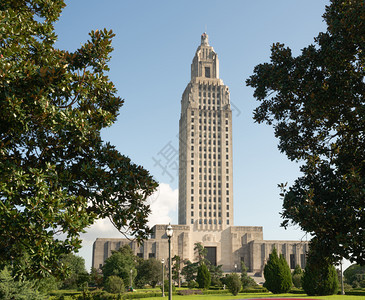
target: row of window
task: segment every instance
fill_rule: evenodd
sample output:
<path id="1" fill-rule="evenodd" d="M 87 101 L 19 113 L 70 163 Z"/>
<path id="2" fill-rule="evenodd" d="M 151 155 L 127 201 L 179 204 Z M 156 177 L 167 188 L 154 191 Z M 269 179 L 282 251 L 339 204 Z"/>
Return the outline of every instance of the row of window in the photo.
<path id="1" fill-rule="evenodd" d="M 205 116 L 212 117 L 210 116 L 216 117 L 216 115 L 219 119 L 221 116 L 221 112 L 205 112 L 199 111 L 199 117 L 203 117 L 201 116 L 207 117 Z M 195 114 L 194 110 L 191 110 L 191 116 L 193 117 Z M 225 116 L 225 118 L 228 119 L 229 115 L 226 111 Z M 192 117 L 192 121 L 193 123 L 193 119 Z"/>
<path id="2" fill-rule="evenodd" d="M 201 135 L 203 130 L 206 131 L 210 131 L 208 132 L 213 131 L 215 133 L 216 130 L 221 131 L 221 127 L 212 126 L 208 126 L 204 125 L 203 128 L 200 124 L 199 126 L 199 133 L 201 137 Z M 195 136 L 193 135 L 195 134 L 193 130 L 194 130 L 194 125 L 192 125 L 191 128 L 192 132 L 191 130 L 191 136 Z M 228 126 L 226 126 L 225 129 L 226 132 L 230 131 L 229 130 Z M 204 134 L 206 134 L 205 132 Z"/>
<path id="3" fill-rule="evenodd" d="M 217 178 L 218 180 L 219 181 L 221 181 L 221 177 L 219 174 L 218 177 L 215 176 L 217 175 L 207 175 L 209 176 L 205 175 L 204 174 L 204 178 L 202 175 L 199 175 L 199 179 L 200 181 L 204 179 L 205 181 L 207 180 L 211 180 L 216 181 Z M 194 174 L 191 174 L 191 180 L 194 180 Z M 226 181 L 229 181 L 229 176 L 226 176 Z"/>
<path id="4" fill-rule="evenodd" d="M 220 161 L 216 162 L 216 160 L 210 161 L 212 160 L 203 160 L 205 161 L 199 160 L 199 166 L 203 166 L 201 165 L 208 166 L 216 166 L 221 167 L 221 163 Z M 226 161 L 226 167 L 229 167 L 229 163 L 230 162 Z M 191 165 L 194 165 L 194 160 L 191 160 Z"/>
<path id="5" fill-rule="evenodd" d="M 199 167 L 199 173 L 203 173 L 201 172 L 207 173 L 207 169 L 208 171 L 208 173 L 212 173 L 212 169 L 213 169 L 213 174 L 216 174 L 217 172 L 216 168 L 204 168 Z M 191 173 L 194 173 L 194 167 L 191 167 Z M 218 168 L 218 173 L 221 173 L 221 168 Z M 229 169 L 226 169 L 226 174 L 229 174 Z"/>
<path id="6" fill-rule="evenodd" d="M 223 123 L 220 118 L 215 118 L 215 112 L 212 113 L 213 115 L 211 118 L 211 112 L 208 112 L 208 119 L 205 115 L 204 118 L 200 117 L 199 117 L 198 121 L 201 125 L 202 123 L 206 124 L 221 125 L 221 123 Z M 194 125 L 195 119 L 193 115 L 191 118 L 191 123 L 193 123 Z M 226 118 L 225 124 L 228 125 L 229 123 L 228 118 Z M 204 112 L 204 116 L 206 113 L 207 112 Z"/>
<path id="7" fill-rule="evenodd" d="M 199 85 L 199 91 L 203 90 L 204 91 L 209 90 L 207 91 L 212 91 L 210 90 L 214 91 L 216 90 L 216 86 L 212 85 L 214 86 L 208 85 Z M 217 85 L 217 91 L 221 90 L 220 89 Z"/>
<path id="8" fill-rule="evenodd" d="M 207 207 L 207 204 L 204 204 L 204 209 L 212 209 L 212 207 L 215 211 L 217 207 L 215 203 L 213 206 L 210 203 Z M 201 204 L 198 205 L 199 209 L 203 209 L 203 205 Z M 194 209 L 194 205 L 192 202 L 191 207 L 191 209 Z M 221 210 L 221 206 L 219 203 L 218 208 L 218 210 Z M 227 210 L 229 210 L 229 204 L 227 204 L 226 207 Z"/>
<path id="9" fill-rule="evenodd" d="M 203 159 L 211 159 L 212 157 L 212 156 L 209 152 L 209 154 L 205 153 L 199 153 L 199 158 L 201 159 L 205 158 Z M 191 158 L 194 158 L 194 152 L 191 153 Z M 226 152 L 230 151 L 229 150 L 226 146 Z M 218 151 L 216 152 L 220 152 L 220 147 L 218 147 Z M 213 154 L 213 158 L 215 159 L 214 154 Z M 228 140 L 227 143 L 228 145 Z"/>
<path id="10" fill-rule="evenodd" d="M 215 212 L 208 212 L 208 214 L 205 210 L 203 214 L 200 210 L 199 215 L 199 217 L 203 217 L 201 216 L 208 217 L 206 216 L 211 217 L 217 217 L 217 213 Z M 218 216 L 220 219 L 222 215 L 221 212 L 218 212 Z M 195 216 L 194 215 L 194 211 L 191 211 L 191 217 Z M 227 212 L 227 217 L 229 217 L 229 212 Z"/>
<path id="11" fill-rule="evenodd" d="M 200 219 L 198 220 L 199 224 L 217 224 L 217 220 L 215 219 L 211 220 L 213 219 L 206 220 L 208 219 L 201 220 L 203 219 Z M 222 224 L 222 220 L 220 218 L 218 221 L 218 224 Z M 194 224 L 195 219 L 191 219 L 191 224 Z M 226 220 L 226 224 L 229 225 L 229 220 Z"/>
<path id="12" fill-rule="evenodd" d="M 209 195 L 215 194 L 213 195 L 216 195 L 217 194 L 215 189 L 214 191 L 213 189 L 213 194 L 211 189 L 208 190 L 208 191 L 204 189 L 205 190 L 199 189 L 199 195 L 205 194 L 204 195 L 210 194 Z M 194 195 L 194 189 L 191 189 L 191 195 Z M 222 191 L 220 190 L 218 190 L 218 196 L 219 195 L 221 195 Z M 229 190 L 226 190 L 226 195 L 229 195 Z"/>
<path id="13" fill-rule="evenodd" d="M 212 198 L 214 203 L 215 201 L 216 203 L 217 197 L 208 197 L 208 199 L 205 195 L 204 197 L 200 196 L 199 197 L 199 202 L 202 202 L 203 199 L 205 203 L 206 201 L 207 203 L 207 198 L 209 202 L 212 202 Z M 229 203 L 230 199 L 229 197 L 226 197 L 226 202 Z M 191 202 L 194 202 L 194 196 L 191 196 Z M 221 197 L 218 197 L 218 201 L 220 204 L 221 200 Z"/>
<path id="14" fill-rule="evenodd" d="M 215 181 L 214 183 L 213 181 L 213 188 L 216 188 L 218 185 L 218 188 L 221 188 L 221 184 L 219 181 L 217 186 Z M 208 182 L 208 187 L 210 188 L 212 187 L 212 183 L 210 182 Z M 199 187 L 202 187 L 203 185 L 202 181 L 199 182 Z M 227 181 L 226 186 L 226 188 L 229 188 L 229 184 Z M 194 187 L 194 182 L 191 182 L 191 187 Z M 207 182 L 204 182 L 204 187 L 207 187 Z"/>

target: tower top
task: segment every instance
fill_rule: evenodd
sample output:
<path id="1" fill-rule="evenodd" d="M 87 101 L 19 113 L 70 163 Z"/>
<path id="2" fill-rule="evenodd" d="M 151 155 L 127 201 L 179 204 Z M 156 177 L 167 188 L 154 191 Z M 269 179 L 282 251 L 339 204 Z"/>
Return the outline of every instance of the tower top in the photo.
<path id="1" fill-rule="evenodd" d="M 201 45 L 209 46 L 208 40 L 208 36 L 205 31 L 201 36 Z"/>
<path id="2" fill-rule="evenodd" d="M 191 80 L 195 80 L 197 78 L 204 78 L 219 79 L 219 63 L 217 55 L 214 50 L 212 46 L 210 46 L 208 40 L 208 36 L 205 31 L 201 36 L 201 43 L 198 47 L 192 62 L 191 69 Z"/>

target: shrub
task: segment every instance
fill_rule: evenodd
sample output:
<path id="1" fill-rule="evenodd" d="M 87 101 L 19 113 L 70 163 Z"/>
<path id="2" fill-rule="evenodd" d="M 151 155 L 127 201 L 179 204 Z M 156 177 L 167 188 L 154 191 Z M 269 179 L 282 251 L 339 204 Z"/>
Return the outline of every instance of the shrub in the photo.
<path id="1" fill-rule="evenodd" d="M 250 287 L 254 287 L 258 285 L 257 284 L 254 279 L 250 277 L 247 273 L 247 268 L 245 265 L 244 261 L 241 261 L 241 276 L 242 288 L 245 289 Z"/>
<path id="2" fill-rule="evenodd" d="M 105 283 L 105 290 L 108 292 L 116 294 L 125 292 L 124 291 L 124 281 L 120 277 L 113 275 L 112 275 L 108 277 Z"/>
<path id="3" fill-rule="evenodd" d="M 264 274 L 265 280 L 264 287 L 270 291 L 275 294 L 289 292 L 292 286 L 292 280 L 290 270 L 288 265 L 284 257 L 281 254 L 279 259 L 276 249 L 274 248 L 264 269 Z"/>
<path id="4" fill-rule="evenodd" d="M 176 293 L 179 295 L 185 296 L 189 295 L 193 295 L 198 294 L 200 295 L 204 293 L 200 290 L 181 290 Z"/>
<path id="5" fill-rule="evenodd" d="M 164 292 L 167 293 L 169 292 L 169 282 L 170 281 L 166 280 L 164 282 Z M 172 282 L 172 292 L 176 292 L 176 287 Z M 160 286 L 161 292 L 162 290 L 162 286 Z"/>
<path id="6" fill-rule="evenodd" d="M 40 295 L 35 285 L 35 281 L 17 281 L 11 276 L 10 272 L 6 266 L 4 269 L 0 271 L 0 299 L 26 299 L 33 300 L 44 299 L 43 295 Z"/>
<path id="7" fill-rule="evenodd" d="M 197 276 L 197 281 L 199 285 L 199 288 L 208 289 L 210 285 L 211 281 L 211 276 L 207 266 L 203 263 L 199 266 Z"/>
<path id="8" fill-rule="evenodd" d="M 302 283 L 301 282 L 303 274 L 303 270 L 301 269 L 299 265 L 296 265 L 296 266 L 292 274 L 292 280 L 293 284 L 296 288 L 300 288 L 302 287 Z"/>
<path id="9" fill-rule="evenodd" d="M 192 280 L 188 282 L 188 288 L 191 289 L 199 287 L 199 285 L 196 281 Z"/>
<path id="10" fill-rule="evenodd" d="M 302 286 L 302 282 L 301 284 L 302 280 L 303 274 L 294 274 L 292 278 L 293 284 L 296 288 L 300 289 Z"/>
<path id="11" fill-rule="evenodd" d="M 226 282 L 228 289 L 234 296 L 238 294 L 242 287 L 241 281 L 239 277 L 236 273 L 232 274 L 231 274 L 226 277 Z"/>
<path id="12" fill-rule="evenodd" d="M 302 286 L 306 294 L 310 296 L 317 295 L 332 295 L 337 293 L 339 284 L 338 279 L 337 273 L 335 267 L 325 260 L 320 264 L 312 264 L 308 263 L 305 269 L 304 274 L 302 280 Z"/>

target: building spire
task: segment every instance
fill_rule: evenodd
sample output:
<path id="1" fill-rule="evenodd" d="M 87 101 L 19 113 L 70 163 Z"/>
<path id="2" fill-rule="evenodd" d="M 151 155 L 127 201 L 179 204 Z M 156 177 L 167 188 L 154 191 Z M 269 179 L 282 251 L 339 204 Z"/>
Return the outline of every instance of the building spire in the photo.
<path id="1" fill-rule="evenodd" d="M 201 45 L 209 46 L 208 40 L 208 36 L 205 31 L 201 36 Z"/>

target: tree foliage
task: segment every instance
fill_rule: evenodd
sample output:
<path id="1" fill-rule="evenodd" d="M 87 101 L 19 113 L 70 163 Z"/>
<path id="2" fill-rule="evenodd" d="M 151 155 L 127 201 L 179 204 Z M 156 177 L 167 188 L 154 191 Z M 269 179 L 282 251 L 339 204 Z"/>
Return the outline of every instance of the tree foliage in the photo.
<path id="1" fill-rule="evenodd" d="M 238 274 L 234 273 L 233 274 L 229 274 L 225 279 L 225 281 L 227 285 L 228 290 L 235 296 L 239 293 L 242 287 L 242 284 Z"/>
<path id="2" fill-rule="evenodd" d="M 147 260 L 141 260 L 137 266 L 137 275 L 135 279 L 137 288 L 143 288 L 144 285 L 148 284 L 154 288 L 156 288 L 155 287 L 159 281 L 162 281 L 162 263 L 154 258 L 151 258 Z"/>
<path id="3" fill-rule="evenodd" d="M 182 263 L 180 256 L 176 255 L 172 258 L 172 278 L 174 281 L 178 283 L 178 284 L 180 288 L 180 284 L 181 278 L 180 279 L 181 273 L 181 261 Z"/>
<path id="4" fill-rule="evenodd" d="M 365 211 L 364 207 L 365 191 L 365 83 L 364 79 L 365 51 L 365 5 L 363 0 L 331 0 L 325 11 L 324 18 L 327 24 L 327 31 L 318 35 L 312 44 L 304 48 L 299 56 L 293 57 L 291 49 L 279 43 L 273 45 L 271 49 L 271 62 L 255 66 L 254 73 L 245 83 L 255 89 L 254 96 L 262 104 L 254 110 L 254 118 L 257 123 L 265 122 L 275 128 L 275 135 L 279 140 L 279 149 L 287 155 L 289 159 L 302 162 L 301 169 L 303 176 L 297 179 L 292 187 L 287 188 L 282 183 L 284 201 L 282 216 L 284 220 L 282 226 L 287 227 L 290 223 L 296 224 L 313 236 L 312 255 L 316 255 L 319 262 L 322 257 L 330 257 L 334 262 L 344 257 L 360 264 L 365 264 L 363 248 L 365 240 Z"/>
<path id="5" fill-rule="evenodd" d="M 296 266 L 292 274 L 292 278 L 293 284 L 296 288 L 300 288 L 302 287 L 302 283 L 303 271 L 299 265 L 296 265 Z"/>
<path id="6" fill-rule="evenodd" d="M 365 266 L 361 266 L 356 264 L 353 264 L 344 271 L 345 282 L 352 285 L 356 285 L 362 281 L 365 280 Z"/>
<path id="7" fill-rule="evenodd" d="M 109 218 L 119 231 L 127 230 L 139 240 L 148 237 L 147 217 L 150 209 L 145 200 L 155 189 L 157 185 L 148 172 L 117 151 L 115 147 L 101 140 L 100 130 L 113 124 L 123 103 L 114 86 L 106 74 L 112 49 L 111 42 L 114 35 L 112 31 L 100 30 L 91 31 L 89 40 L 73 53 L 53 47 L 57 39 L 54 26 L 65 4 L 63 0 L 44 1 L 26 0 L 17 1 L 3 0 L 0 5 L 0 195 L 0 266 L 13 261 L 13 271 L 16 276 L 29 275 L 40 278 L 50 273 L 57 275 L 61 272 L 58 257 L 76 250 L 81 246 L 80 233 L 98 218 Z M 18 262 L 25 261 L 25 268 L 17 269 Z M 56 234 L 61 234 L 67 238 L 58 238 Z"/>
<path id="8" fill-rule="evenodd" d="M 67 271 L 65 279 L 63 281 L 63 288 L 68 289 L 75 289 L 82 286 L 84 283 L 89 281 L 89 275 L 85 268 L 85 259 L 72 253 L 68 253 L 70 254 L 63 255 L 60 260 L 61 264 L 65 266 Z"/>
<path id="9" fill-rule="evenodd" d="M 321 263 L 315 262 L 313 263 L 309 260 L 305 268 L 304 273 L 302 279 L 302 286 L 306 294 L 310 296 L 317 295 L 329 295 L 336 294 L 338 290 L 339 285 L 337 273 L 335 268 L 328 259 L 324 259 Z"/>
<path id="10" fill-rule="evenodd" d="M 105 283 L 105 289 L 107 292 L 116 294 L 123 293 L 124 291 L 124 280 L 119 277 L 115 275 L 112 275 L 108 277 Z"/>
<path id="11" fill-rule="evenodd" d="M 123 279 L 125 286 L 129 286 L 131 281 L 131 275 L 132 277 L 132 283 L 137 274 L 136 267 L 136 258 L 133 253 L 129 245 L 124 245 L 117 251 L 113 251 L 111 256 L 105 260 L 104 266 L 103 264 L 102 269 L 104 281 L 110 276 L 114 275 L 119 277 Z M 131 272 L 132 269 L 132 274 Z"/>
<path id="12" fill-rule="evenodd" d="M 245 261 L 241 261 L 241 278 L 242 288 L 245 289 L 250 287 L 257 286 L 257 284 L 254 279 L 250 277 L 247 273 L 247 268 L 244 262 Z"/>
<path id="13" fill-rule="evenodd" d="M 185 266 L 182 269 L 182 275 L 184 275 L 187 282 L 194 281 L 196 280 L 196 275 L 198 268 L 198 263 L 193 263 L 189 260 L 185 260 L 184 262 Z"/>
<path id="14" fill-rule="evenodd" d="M 269 256 L 269 259 L 267 263 L 264 268 L 264 274 L 265 280 L 264 287 L 270 291 L 275 294 L 288 292 L 292 286 L 292 281 L 290 269 L 283 255 L 278 256 L 276 248 L 273 248 L 272 252 Z"/>
<path id="15" fill-rule="evenodd" d="M 199 242 L 196 242 L 194 245 L 194 252 L 196 256 L 198 263 L 200 264 L 204 262 L 205 263 L 207 263 L 206 257 L 207 253 L 207 249 L 205 249 L 203 245 Z"/>
<path id="16" fill-rule="evenodd" d="M 211 281 L 211 275 L 205 263 L 204 262 L 198 267 L 197 278 L 197 283 L 199 284 L 199 288 L 208 289 L 209 289 Z"/>
<path id="17" fill-rule="evenodd" d="M 3 267 L 5 268 L 0 271 L 0 300 L 18 299 L 37 300 L 41 300 L 45 299 L 44 295 L 41 295 L 38 291 L 35 280 L 29 281 L 31 280 L 21 280 L 23 281 L 16 280 L 12 277 L 10 272 L 7 267 Z"/>

